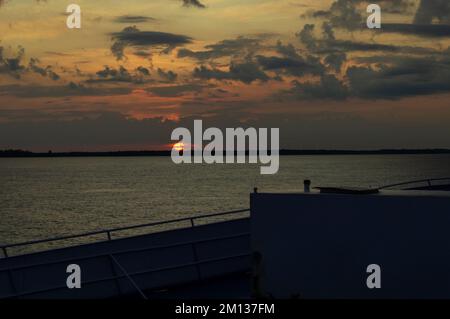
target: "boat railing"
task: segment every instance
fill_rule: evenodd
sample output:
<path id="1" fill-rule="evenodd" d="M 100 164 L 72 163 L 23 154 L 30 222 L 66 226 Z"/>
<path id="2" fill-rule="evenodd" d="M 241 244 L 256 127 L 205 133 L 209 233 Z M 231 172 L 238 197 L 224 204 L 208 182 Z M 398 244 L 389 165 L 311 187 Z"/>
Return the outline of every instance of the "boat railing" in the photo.
<path id="1" fill-rule="evenodd" d="M 250 256 L 250 253 L 244 253 L 205 259 L 200 259 L 196 253 L 198 244 L 244 237 L 249 237 L 250 233 L 246 232 L 226 236 L 212 237 L 188 241 L 184 241 L 165 245 L 161 245 L 142 248 L 130 249 L 119 251 L 96 254 L 78 257 L 71 257 L 39 263 L 33 263 L 3 268 L 0 272 L 7 271 L 11 282 L 14 282 L 12 276 L 12 272 L 31 268 L 58 264 L 62 263 L 79 262 L 101 257 L 105 257 L 111 259 L 119 268 L 122 274 L 118 274 L 114 275 L 82 282 L 83 286 L 110 281 L 115 281 L 119 285 L 119 280 L 123 278 L 128 279 L 136 291 L 143 298 L 147 298 L 133 278 L 136 276 L 143 275 L 189 267 L 196 267 L 196 280 L 203 280 L 200 265 L 240 258 L 246 258 Z M 129 272 L 117 261 L 116 257 L 125 254 L 145 252 L 178 247 L 190 246 L 193 252 L 193 261 L 180 264 L 172 265 L 156 268 L 149 269 L 141 271 Z M 67 285 L 59 285 L 38 290 L 17 292 L 13 294 L 0 297 L 6 299 L 13 298 L 17 298 L 35 295 L 68 288 Z"/>
<path id="2" fill-rule="evenodd" d="M 441 182 L 446 181 L 450 182 L 450 177 L 447 177 L 443 178 L 438 178 L 422 179 L 404 182 L 386 185 L 382 186 L 378 188 L 379 190 L 396 187 L 400 186 L 404 186 L 422 183 L 424 183 L 429 187 L 438 185 L 435 183 L 437 182 Z"/>
<path id="3" fill-rule="evenodd" d="M 147 223 L 129 226 L 113 228 L 70 235 L 56 237 L 38 240 L 28 241 L 17 243 L 2 245 L 0 245 L 0 249 L 3 253 L 3 257 L 7 259 L 10 255 L 8 251 L 12 248 L 22 247 L 67 240 L 72 239 L 86 238 L 97 235 L 105 235 L 107 241 L 113 240 L 113 234 L 120 232 L 142 228 L 160 226 L 180 223 L 183 222 L 189 222 L 189 227 L 196 227 L 196 221 L 203 219 L 211 218 L 234 215 L 249 212 L 249 208 L 245 209 L 241 209 L 223 212 L 206 214 L 187 217 L 156 222 Z M 170 228 L 166 230 L 172 230 Z"/>

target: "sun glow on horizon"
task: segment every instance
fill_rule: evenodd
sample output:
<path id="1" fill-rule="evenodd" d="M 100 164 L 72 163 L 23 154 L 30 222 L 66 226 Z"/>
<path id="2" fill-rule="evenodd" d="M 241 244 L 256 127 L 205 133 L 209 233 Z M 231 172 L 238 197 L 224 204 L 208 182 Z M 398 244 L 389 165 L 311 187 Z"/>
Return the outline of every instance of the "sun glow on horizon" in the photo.
<path id="1" fill-rule="evenodd" d="M 183 151 L 185 147 L 184 143 L 180 142 L 178 142 L 173 145 L 173 149 L 177 151 Z"/>

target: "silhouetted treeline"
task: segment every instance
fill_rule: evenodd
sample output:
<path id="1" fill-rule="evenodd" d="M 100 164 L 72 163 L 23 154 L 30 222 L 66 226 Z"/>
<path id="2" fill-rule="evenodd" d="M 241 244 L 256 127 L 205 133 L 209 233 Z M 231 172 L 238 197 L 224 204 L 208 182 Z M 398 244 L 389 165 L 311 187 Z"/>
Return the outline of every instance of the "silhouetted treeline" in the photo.
<path id="1" fill-rule="evenodd" d="M 0 157 L 120 157 L 143 156 L 171 156 L 171 151 L 122 151 L 100 152 L 54 152 L 50 151 L 46 152 L 34 152 L 23 150 L 0 150 Z M 450 154 L 450 149 L 382 149 L 380 150 L 280 150 L 280 155 L 288 156 L 299 155 L 390 155 L 403 154 L 407 155 L 420 154 Z"/>

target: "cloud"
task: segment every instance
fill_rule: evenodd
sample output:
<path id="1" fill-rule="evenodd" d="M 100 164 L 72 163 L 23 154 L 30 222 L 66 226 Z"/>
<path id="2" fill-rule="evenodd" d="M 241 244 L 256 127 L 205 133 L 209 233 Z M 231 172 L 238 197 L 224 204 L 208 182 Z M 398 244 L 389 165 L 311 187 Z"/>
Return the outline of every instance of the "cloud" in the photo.
<path id="1" fill-rule="evenodd" d="M 377 56 L 356 58 L 356 62 L 365 63 L 365 65 L 357 65 L 351 66 L 347 69 L 343 78 L 339 79 L 333 75 L 323 74 L 318 82 L 306 82 L 294 81 L 291 90 L 283 91 L 281 95 L 301 100 L 306 99 L 329 99 L 340 100 L 352 97 L 373 100 L 385 99 L 392 100 L 408 97 L 444 93 L 450 92 L 450 58 L 444 56 L 438 57 L 427 56 L 423 57 L 400 56 Z"/>
<path id="2" fill-rule="evenodd" d="M 159 67 L 157 71 L 159 76 L 165 81 L 170 82 L 174 82 L 177 78 L 178 75 L 174 72 L 170 70 L 168 71 L 164 71 L 164 70 L 160 68 Z"/>
<path id="3" fill-rule="evenodd" d="M 188 7 L 195 7 L 200 8 L 204 8 L 207 7 L 198 0 L 182 0 L 183 2 L 183 6 Z"/>
<path id="4" fill-rule="evenodd" d="M 194 84 L 183 84 L 185 85 L 167 86 L 161 86 L 148 88 L 147 91 L 153 94 L 164 97 L 177 97 L 182 95 L 185 93 L 197 93 L 202 91 L 205 87 L 204 85 Z"/>
<path id="5" fill-rule="evenodd" d="M 206 50 L 202 51 L 192 51 L 188 49 L 183 48 L 179 49 L 177 54 L 178 58 L 183 58 L 187 57 L 196 59 L 200 61 L 204 61 L 223 57 L 227 57 L 246 56 L 253 55 L 257 50 L 261 49 L 260 41 L 263 39 L 259 38 L 251 38 L 241 36 L 235 39 L 229 39 L 221 41 L 217 43 L 205 46 Z"/>
<path id="6" fill-rule="evenodd" d="M 128 71 L 125 67 L 121 66 L 120 65 L 118 69 L 112 68 L 106 65 L 102 70 L 96 72 L 96 77 L 91 79 L 87 81 L 87 83 L 104 82 L 118 82 L 139 83 L 143 83 L 147 81 L 150 75 L 150 71 L 146 68 L 142 66 L 137 67 L 133 72 Z"/>
<path id="7" fill-rule="evenodd" d="M 450 37 L 450 25 L 440 24 L 413 24 L 391 23 L 384 23 L 382 26 L 382 30 L 385 34 L 386 32 L 393 33 L 398 33 L 410 35 L 415 35 L 425 37 Z"/>
<path id="8" fill-rule="evenodd" d="M 437 23 L 444 24 L 450 24 L 450 2 L 447 0 L 421 0 L 420 4 L 415 16 L 414 21 L 415 24 L 430 24 L 434 22 L 435 19 Z"/>
<path id="9" fill-rule="evenodd" d="M 317 46 L 317 41 L 315 38 L 314 34 L 313 34 L 315 26 L 314 24 L 305 24 L 302 30 L 298 33 L 296 35 L 300 41 L 300 42 L 304 44 L 308 50 L 312 51 L 316 50 Z"/>
<path id="10" fill-rule="evenodd" d="M 169 33 L 152 31 L 141 31 L 135 26 L 125 28 L 120 32 L 111 33 L 113 42 L 114 41 L 111 47 L 111 51 L 117 60 L 121 60 L 125 57 L 124 52 L 125 48 L 130 47 L 134 47 L 141 50 L 144 47 L 163 47 L 166 49 L 184 45 L 192 42 L 192 38 L 187 36 Z"/>
<path id="11" fill-rule="evenodd" d="M 39 60 L 35 58 L 31 58 L 28 67 L 28 69 L 34 72 L 43 76 L 47 76 L 51 79 L 55 81 L 59 80 L 60 76 L 56 73 L 53 71 L 51 66 L 48 66 L 44 68 L 39 66 Z"/>
<path id="12" fill-rule="evenodd" d="M 407 96 L 427 95 L 437 93 L 450 92 L 450 59 L 446 58 L 435 58 L 431 57 L 421 58 L 404 57 L 395 58 L 390 60 L 390 64 L 382 64 L 376 69 L 370 66 L 362 67 L 355 66 L 351 67 L 347 70 L 347 77 L 351 86 L 353 95 L 364 98 L 391 99 L 395 99 Z"/>
<path id="13" fill-rule="evenodd" d="M 313 75 L 318 75 L 323 74 L 324 68 L 321 63 L 319 58 L 309 55 L 305 58 L 299 56 L 294 58 L 290 57 L 278 57 L 274 56 L 268 57 L 262 56 L 258 56 L 257 59 L 258 62 L 264 70 L 269 71 L 279 70 L 283 70 L 286 74 L 294 76 L 303 76 L 308 74 Z"/>
<path id="14" fill-rule="evenodd" d="M 5 57 L 5 51 L 4 47 L 0 46 L 0 74 L 6 74 L 11 76 L 15 78 L 20 78 L 20 75 L 26 68 L 22 63 L 23 58 L 25 53 L 25 49 L 23 47 L 19 46 L 17 50 L 13 55 L 13 57 Z"/>
<path id="15" fill-rule="evenodd" d="M 327 65 L 333 69 L 337 72 L 339 72 L 340 71 L 343 64 L 347 59 L 347 55 L 345 53 L 339 52 L 337 53 L 333 53 L 326 56 L 324 61 L 326 65 Z"/>
<path id="16" fill-rule="evenodd" d="M 77 84 L 71 81 L 68 85 L 55 85 L 51 86 L 35 85 L 6 85 L 0 86 L 0 94 L 16 96 L 22 98 L 56 97 L 85 96 L 100 96 L 121 95 L 125 95 L 131 93 L 131 88 L 119 87 L 110 88 L 102 87 L 88 87 L 81 84 Z"/>
<path id="17" fill-rule="evenodd" d="M 324 54 L 340 52 L 359 51 L 367 52 L 376 51 L 394 52 L 416 54 L 436 54 L 440 52 L 433 49 L 414 46 L 403 46 L 370 42 L 361 42 L 349 40 L 340 40 L 336 39 L 332 28 L 329 23 L 326 22 L 322 24 L 322 38 L 318 38 L 314 35 L 315 25 L 313 24 L 306 24 L 301 31 L 296 34 L 298 38 L 306 47 L 310 51 L 319 54 Z"/>
<path id="18" fill-rule="evenodd" d="M 194 69 L 193 76 L 198 78 L 205 79 L 232 80 L 240 81 L 244 83 L 249 84 L 257 80 L 266 81 L 270 78 L 263 72 L 258 64 L 250 61 L 242 63 L 234 62 L 230 64 L 229 71 L 223 71 L 218 69 L 201 66 Z"/>
<path id="19" fill-rule="evenodd" d="M 450 2 L 447 0 L 420 0 L 419 6 L 414 16 L 413 23 L 409 24 L 405 23 L 383 23 L 381 31 L 415 35 L 426 37 L 448 37 L 450 34 Z M 305 15 L 308 17 L 323 19 L 333 27 L 338 27 L 353 31 L 357 30 L 366 31 L 365 16 L 360 12 L 365 12 L 365 6 L 372 2 L 364 0 L 336 0 L 331 5 L 329 10 L 310 11 Z M 415 2 L 411 0 L 385 0 L 378 3 L 384 12 L 405 15 L 409 13 L 415 6 Z M 305 44 L 311 44 L 305 37 L 304 40 Z"/>
<path id="20" fill-rule="evenodd" d="M 300 100 L 317 99 L 343 100 L 347 98 L 349 94 L 346 86 L 333 75 L 325 74 L 320 77 L 320 81 L 317 83 L 310 82 L 302 83 L 298 81 L 293 81 L 293 86 L 287 93 L 295 98 Z"/>
<path id="21" fill-rule="evenodd" d="M 124 16 L 119 16 L 114 19 L 114 22 L 119 23 L 138 23 L 151 22 L 156 21 L 156 19 L 152 17 L 146 16 L 142 16 L 136 15 L 138 16 L 128 15 L 122 15 Z"/>

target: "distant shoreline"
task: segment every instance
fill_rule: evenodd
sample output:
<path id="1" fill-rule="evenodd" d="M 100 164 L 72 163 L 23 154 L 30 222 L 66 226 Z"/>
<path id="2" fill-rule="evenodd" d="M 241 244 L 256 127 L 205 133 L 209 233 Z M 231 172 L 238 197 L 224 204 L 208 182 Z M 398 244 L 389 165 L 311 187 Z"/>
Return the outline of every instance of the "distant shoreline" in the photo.
<path id="1" fill-rule="evenodd" d="M 40 152 L 34 152 L 19 150 L 4 150 L 0 152 L 0 158 L 34 158 L 65 157 L 145 157 L 143 156 L 152 157 L 163 157 L 171 155 L 171 151 L 122 151 L 100 152 L 48 152 L 44 153 Z M 443 154 L 450 154 L 450 149 L 382 149 L 378 150 L 280 150 L 280 156 L 311 155 L 398 155 Z"/>

